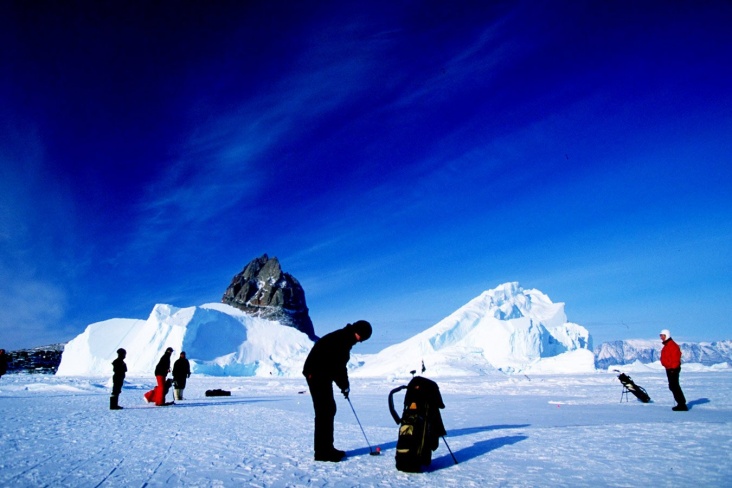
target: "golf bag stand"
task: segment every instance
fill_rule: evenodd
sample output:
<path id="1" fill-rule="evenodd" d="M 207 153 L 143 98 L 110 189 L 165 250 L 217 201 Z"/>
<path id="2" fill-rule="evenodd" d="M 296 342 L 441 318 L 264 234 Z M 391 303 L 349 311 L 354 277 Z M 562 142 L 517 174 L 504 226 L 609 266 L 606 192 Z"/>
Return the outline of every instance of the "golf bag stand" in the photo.
<path id="1" fill-rule="evenodd" d="M 629 402 L 628 394 L 631 393 L 625 385 L 622 385 L 622 390 L 620 402 L 621 404 L 625 398 L 625 402 Z"/>

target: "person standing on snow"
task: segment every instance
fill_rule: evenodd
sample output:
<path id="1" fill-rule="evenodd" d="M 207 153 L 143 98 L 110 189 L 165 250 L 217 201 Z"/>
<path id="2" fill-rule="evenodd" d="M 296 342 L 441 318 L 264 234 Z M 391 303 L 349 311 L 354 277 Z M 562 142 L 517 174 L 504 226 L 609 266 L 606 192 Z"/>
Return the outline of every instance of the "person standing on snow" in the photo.
<path id="1" fill-rule="evenodd" d="M 175 361 L 173 368 L 172 374 L 174 382 L 174 398 L 176 401 L 183 400 L 183 391 L 186 385 L 186 381 L 190 376 L 190 364 L 186 357 L 186 353 L 182 351 L 178 360 Z"/>
<path id="2" fill-rule="evenodd" d="M 670 392 L 672 392 L 677 405 L 671 408 L 675 411 L 688 411 L 685 397 L 679 383 L 679 379 L 681 367 L 681 359 L 682 353 L 677 343 L 671 337 L 669 329 L 665 329 L 660 332 L 660 337 L 663 344 L 660 357 L 660 361 L 666 370 Z"/>
<path id="3" fill-rule="evenodd" d="M 170 362 L 173 351 L 172 347 L 168 347 L 163 355 L 160 359 L 155 369 L 155 374 L 157 382 L 154 399 L 156 406 L 165 406 L 165 382 L 168 372 L 170 372 Z"/>
<path id="4" fill-rule="evenodd" d="M 337 330 L 325 335 L 315 343 L 304 364 L 303 374 L 306 378 L 311 395 L 315 414 L 314 425 L 314 460 L 319 461 L 339 462 L 345 456 L 345 452 L 334 448 L 334 419 L 336 412 L 336 405 L 333 393 L 333 382 L 337 385 L 347 400 L 350 390 L 347 368 L 352 346 L 359 342 L 369 339 L 372 333 L 372 328 L 368 321 L 360 320 L 352 324 L 348 324 L 343 329 Z"/>
<path id="5" fill-rule="evenodd" d="M 0 377 L 2 377 L 7 371 L 8 361 L 8 357 L 4 349 L 0 349 Z"/>
<path id="6" fill-rule="evenodd" d="M 117 350 L 118 357 L 112 362 L 113 368 L 113 386 L 110 398 L 110 409 L 113 410 L 122 409 L 123 407 L 119 406 L 118 401 L 119 395 L 121 392 L 126 374 L 127 368 L 124 360 L 126 356 L 126 350 L 122 348 Z"/>

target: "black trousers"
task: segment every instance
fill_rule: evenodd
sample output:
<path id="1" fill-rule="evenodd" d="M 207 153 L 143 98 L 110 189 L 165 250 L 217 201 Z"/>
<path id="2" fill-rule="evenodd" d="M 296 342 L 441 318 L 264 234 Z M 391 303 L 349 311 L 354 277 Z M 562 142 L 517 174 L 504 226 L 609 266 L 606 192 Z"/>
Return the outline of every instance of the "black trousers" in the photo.
<path id="1" fill-rule="evenodd" d="M 336 404 L 333 393 L 332 380 L 323 381 L 312 378 L 307 378 L 308 385 L 311 395 L 315 414 L 314 429 L 314 449 L 315 453 L 327 453 L 334 449 L 334 419 L 336 412 Z"/>
<path id="2" fill-rule="evenodd" d="M 678 405 L 682 406 L 686 405 L 686 400 L 682 390 L 680 386 L 679 379 L 681 367 L 666 370 L 669 386 L 669 390 L 673 393 L 674 399 Z"/>
<path id="3" fill-rule="evenodd" d="M 113 377 L 113 381 L 112 396 L 117 396 L 121 393 L 124 381 L 124 378 L 117 378 Z"/>

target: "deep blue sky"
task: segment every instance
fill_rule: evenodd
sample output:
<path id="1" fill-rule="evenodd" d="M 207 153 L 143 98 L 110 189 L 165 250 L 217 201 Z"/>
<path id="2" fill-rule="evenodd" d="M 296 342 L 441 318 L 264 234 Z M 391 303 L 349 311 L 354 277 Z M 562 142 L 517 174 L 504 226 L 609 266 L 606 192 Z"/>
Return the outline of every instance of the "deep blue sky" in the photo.
<path id="1" fill-rule="evenodd" d="M 7 2 L 0 3 L 0 345 L 10 349 L 70 340 L 92 322 L 115 317 L 146 318 L 156 302 L 183 307 L 219 301 L 232 277 L 254 258 L 267 252 L 302 283 L 318 335 L 363 317 L 376 325 L 375 335 L 359 352 L 374 352 L 428 328 L 482 292 L 510 280 L 545 292 L 554 302 L 565 302 L 569 320 L 588 327 L 596 342 L 627 338 L 653 338 L 666 326 L 678 340 L 731 340 L 732 266 L 732 4 L 728 2 L 358 2 L 111 2 Z"/>

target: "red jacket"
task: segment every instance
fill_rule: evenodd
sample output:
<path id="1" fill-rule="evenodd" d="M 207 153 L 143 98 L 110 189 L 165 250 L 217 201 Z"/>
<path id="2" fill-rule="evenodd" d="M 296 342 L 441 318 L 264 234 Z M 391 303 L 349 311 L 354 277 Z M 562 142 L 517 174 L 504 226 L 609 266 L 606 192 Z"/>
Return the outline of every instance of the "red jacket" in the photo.
<path id="1" fill-rule="evenodd" d="M 681 364 L 681 359 L 682 353 L 677 343 L 670 338 L 663 342 L 664 345 L 661 351 L 660 360 L 661 364 L 667 369 L 672 369 L 679 368 Z"/>

